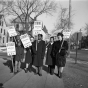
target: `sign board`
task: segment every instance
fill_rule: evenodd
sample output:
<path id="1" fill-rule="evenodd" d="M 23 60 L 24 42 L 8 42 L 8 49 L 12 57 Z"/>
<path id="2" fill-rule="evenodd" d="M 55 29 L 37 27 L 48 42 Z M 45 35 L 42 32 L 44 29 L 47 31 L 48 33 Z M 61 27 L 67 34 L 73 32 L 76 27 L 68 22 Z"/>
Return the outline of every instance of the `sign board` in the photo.
<path id="1" fill-rule="evenodd" d="M 10 37 L 18 35 L 17 34 L 17 33 L 14 26 L 9 26 L 8 28 L 8 32 Z"/>
<path id="2" fill-rule="evenodd" d="M 42 21 L 34 21 L 34 30 L 42 30 Z"/>
<path id="3" fill-rule="evenodd" d="M 41 30 L 33 30 L 33 35 L 36 35 L 41 34 Z"/>
<path id="4" fill-rule="evenodd" d="M 29 34 L 23 34 L 25 35 L 21 35 L 20 38 L 24 46 L 24 48 L 26 48 L 32 45 L 32 44 L 28 35 Z"/>
<path id="5" fill-rule="evenodd" d="M 63 32 L 64 38 L 69 38 L 71 33 L 72 32 L 68 30 L 64 30 Z"/>
<path id="6" fill-rule="evenodd" d="M 6 42 L 7 54 L 9 56 L 16 55 L 15 43 L 13 42 L 8 42 L 7 44 Z"/>

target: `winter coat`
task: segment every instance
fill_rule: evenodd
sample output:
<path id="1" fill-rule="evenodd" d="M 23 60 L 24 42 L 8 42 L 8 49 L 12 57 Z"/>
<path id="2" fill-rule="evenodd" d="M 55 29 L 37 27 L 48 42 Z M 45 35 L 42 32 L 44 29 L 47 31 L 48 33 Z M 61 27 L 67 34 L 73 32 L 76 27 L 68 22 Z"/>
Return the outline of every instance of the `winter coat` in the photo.
<path id="1" fill-rule="evenodd" d="M 21 61 L 24 57 L 24 48 L 20 46 L 16 46 L 16 50 L 15 61 Z"/>
<path id="2" fill-rule="evenodd" d="M 26 52 L 25 59 L 25 63 L 32 63 L 32 50 L 31 46 L 28 48 L 26 48 Z"/>
<path id="3" fill-rule="evenodd" d="M 53 44 L 49 43 L 47 47 L 46 60 L 46 65 L 53 65 L 54 63 L 53 64 L 54 60 L 52 59 L 55 59 L 51 57 L 51 53 L 52 47 Z"/>
<path id="4" fill-rule="evenodd" d="M 57 62 L 57 60 L 56 56 L 61 47 L 62 41 L 58 41 L 54 42 L 51 53 L 52 58 L 55 58 L 56 62 L 55 60 L 56 64 L 57 65 L 61 67 L 64 67 L 66 62 L 66 58 L 65 55 L 66 57 L 66 52 L 68 49 L 68 45 L 67 41 L 64 41 L 62 48 L 59 54 L 61 57 L 60 59 L 58 56 L 58 61 L 62 62 L 62 64 L 60 66 Z M 62 58 L 62 59 L 61 60 L 61 58 Z"/>
<path id="5" fill-rule="evenodd" d="M 36 42 L 38 41 L 35 40 L 32 45 L 33 55 L 33 65 L 36 66 L 43 66 L 43 61 L 45 53 L 45 41 L 41 40 L 38 44 L 37 42 L 37 51 L 36 48 Z"/>

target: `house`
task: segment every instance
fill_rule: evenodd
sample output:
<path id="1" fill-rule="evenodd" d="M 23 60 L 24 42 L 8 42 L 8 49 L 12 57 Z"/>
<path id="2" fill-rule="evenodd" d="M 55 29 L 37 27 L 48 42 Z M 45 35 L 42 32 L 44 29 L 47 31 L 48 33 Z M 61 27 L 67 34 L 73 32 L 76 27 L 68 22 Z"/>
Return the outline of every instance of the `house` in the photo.
<path id="1" fill-rule="evenodd" d="M 7 31 L 8 29 L 7 25 L 6 20 L 3 14 L 0 14 L 0 46 L 5 46 L 8 41 L 10 41 L 10 38 Z"/>
<path id="2" fill-rule="evenodd" d="M 26 31 L 27 28 L 29 32 L 29 34 L 31 34 L 33 25 L 33 18 L 29 17 L 28 17 L 26 21 L 26 26 L 25 23 L 25 16 L 24 15 L 26 14 L 21 14 L 20 17 L 16 17 L 12 22 L 12 23 L 14 26 L 17 32 L 18 31 L 21 33 Z"/>
<path id="3" fill-rule="evenodd" d="M 45 25 L 44 26 L 41 32 L 43 35 L 43 39 L 46 40 L 47 39 L 48 31 Z"/>

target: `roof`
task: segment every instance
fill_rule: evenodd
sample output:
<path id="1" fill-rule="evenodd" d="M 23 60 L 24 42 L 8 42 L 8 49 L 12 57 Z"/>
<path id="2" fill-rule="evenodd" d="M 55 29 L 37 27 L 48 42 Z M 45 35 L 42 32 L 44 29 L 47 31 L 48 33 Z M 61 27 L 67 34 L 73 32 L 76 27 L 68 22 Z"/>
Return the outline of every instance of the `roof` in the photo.
<path id="1" fill-rule="evenodd" d="M 18 16 L 11 22 L 14 23 L 20 23 L 21 21 L 19 17 Z M 25 22 L 25 16 L 24 15 L 26 14 L 21 14 L 20 16 L 23 22 Z M 27 18 L 27 21 L 33 22 L 33 18 L 31 17 L 29 17 L 29 21 Z"/>
<path id="2" fill-rule="evenodd" d="M 47 31 L 45 24 L 42 30 L 46 33 L 48 33 L 48 29 Z"/>

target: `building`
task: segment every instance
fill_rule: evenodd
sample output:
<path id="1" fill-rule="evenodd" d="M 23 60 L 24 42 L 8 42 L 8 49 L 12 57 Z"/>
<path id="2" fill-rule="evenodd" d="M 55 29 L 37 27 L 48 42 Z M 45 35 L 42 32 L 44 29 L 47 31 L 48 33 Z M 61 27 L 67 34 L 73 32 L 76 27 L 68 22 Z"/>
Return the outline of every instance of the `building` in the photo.
<path id="1" fill-rule="evenodd" d="M 14 26 L 17 32 L 18 31 L 21 33 L 26 31 L 27 28 L 30 35 L 31 34 L 33 26 L 33 19 L 30 17 L 27 18 L 26 23 L 25 22 L 25 18 L 24 14 L 21 14 L 20 17 L 16 17 L 12 22 L 12 23 Z"/>
<path id="2" fill-rule="evenodd" d="M 6 26 L 8 26 L 5 19 L 3 14 L 0 14 L 0 46 L 5 46 L 8 41 L 10 41 L 10 38 L 7 31 L 8 29 L 8 27 Z"/>

